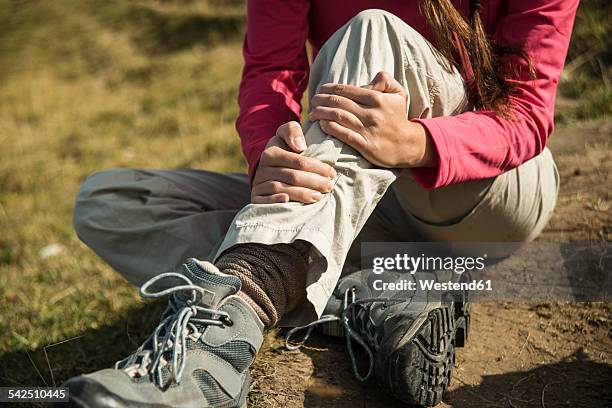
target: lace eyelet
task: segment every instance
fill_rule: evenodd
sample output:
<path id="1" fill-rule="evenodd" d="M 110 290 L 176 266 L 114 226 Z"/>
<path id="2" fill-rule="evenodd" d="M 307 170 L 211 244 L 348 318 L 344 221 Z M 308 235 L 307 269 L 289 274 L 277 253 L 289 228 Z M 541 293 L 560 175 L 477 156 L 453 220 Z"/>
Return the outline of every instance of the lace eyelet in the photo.
<path id="1" fill-rule="evenodd" d="M 234 324 L 230 317 L 223 316 L 221 319 L 221 320 L 225 326 L 230 327 Z"/>

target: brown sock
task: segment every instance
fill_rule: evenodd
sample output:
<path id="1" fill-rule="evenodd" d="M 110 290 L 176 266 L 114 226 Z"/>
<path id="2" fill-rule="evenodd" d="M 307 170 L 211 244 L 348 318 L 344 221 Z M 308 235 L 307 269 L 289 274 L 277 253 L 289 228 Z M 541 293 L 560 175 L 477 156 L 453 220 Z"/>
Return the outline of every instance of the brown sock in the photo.
<path id="1" fill-rule="evenodd" d="M 304 241 L 297 241 L 291 244 L 283 244 L 267 245 L 250 243 L 238 245 L 225 252 L 216 262 L 216 266 L 224 273 L 240 277 L 242 284 L 242 288 L 238 295 L 244 299 L 255 311 L 266 327 L 273 327 L 285 313 L 290 311 L 304 301 L 306 293 L 306 275 L 308 267 L 308 255 L 310 248 L 310 244 Z"/>

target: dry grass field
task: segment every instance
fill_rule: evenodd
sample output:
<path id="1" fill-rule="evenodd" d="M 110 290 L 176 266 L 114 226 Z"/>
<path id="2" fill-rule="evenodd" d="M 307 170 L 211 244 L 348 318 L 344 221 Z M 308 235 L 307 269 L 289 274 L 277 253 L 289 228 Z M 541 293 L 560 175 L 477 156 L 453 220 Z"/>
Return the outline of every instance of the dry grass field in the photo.
<path id="1" fill-rule="evenodd" d="M 118 166 L 160 168 L 192 167 L 223 171 L 246 171 L 233 125 L 237 112 L 236 97 L 241 68 L 241 42 L 245 24 L 244 5 L 240 0 L 109 1 L 95 0 L 0 1 L 0 258 L 0 385 L 40 386 L 57 384 L 78 373 L 106 367 L 136 348 L 155 323 L 164 304 L 144 304 L 132 288 L 78 240 L 71 227 L 71 203 L 82 180 L 94 171 Z M 611 305 L 598 303 L 538 304 L 477 304 L 471 343 L 459 353 L 455 379 L 444 406 L 463 407 L 612 407 L 612 365 Z M 612 92 L 610 82 L 612 8 L 607 0 L 584 0 L 580 10 L 558 102 L 557 130 L 550 143 L 563 178 L 558 210 L 541 240 L 612 240 L 610 186 Z M 342 343 L 319 337 L 311 348 L 288 352 L 273 331 L 255 365 L 250 407 L 396 406 L 373 386 L 361 387 L 352 379 Z"/>

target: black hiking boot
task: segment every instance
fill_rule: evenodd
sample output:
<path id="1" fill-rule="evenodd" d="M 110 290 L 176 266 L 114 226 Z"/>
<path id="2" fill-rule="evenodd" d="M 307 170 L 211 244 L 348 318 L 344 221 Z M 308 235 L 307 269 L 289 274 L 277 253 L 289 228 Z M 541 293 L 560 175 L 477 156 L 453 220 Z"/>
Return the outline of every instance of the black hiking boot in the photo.
<path id="1" fill-rule="evenodd" d="M 287 334 L 288 346 L 292 348 L 299 347 L 289 342 L 292 336 L 300 330 L 308 329 L 304 341 L 315 326 L 322 333 L 346 338 L 355 376 L 360 382 L 366 382 L 375 374 L 378 384 L 386 391 L 403 402 L 429 407 L 437 405 L 450 384 L 455 358 L 455 347 L 463 347 L 467 342 L 470 320 L 470 305 L 465 294 L 435 292 L 418 289 L 418 279 L 434 279 L 439 282 L 445 281 L 440 275 L 432 273 L 418 273 L 414 275 L 388 272 L 383 275 L 377 275 L 368 270 L 356 272 L 341 279 L 328 303 L 323 316 L 317 321 L 305 326 L 293 329 Z M 367 372 L 358 367 L 356 354 L 353 349 L 353 342 L 357 342 L 364 349 L 368 362 Z M 382 282 L 400 284 L 413 281 L 415 290 L 404 289 L 398 290 L 381 287 Z"/>

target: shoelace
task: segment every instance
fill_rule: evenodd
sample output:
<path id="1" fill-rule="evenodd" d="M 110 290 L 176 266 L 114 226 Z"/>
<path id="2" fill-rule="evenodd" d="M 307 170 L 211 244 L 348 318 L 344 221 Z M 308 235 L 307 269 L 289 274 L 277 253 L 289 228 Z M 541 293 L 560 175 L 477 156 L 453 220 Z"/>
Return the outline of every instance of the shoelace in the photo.
<path id="1" fill-rule="evenodd" d="M 369 380 L 373 374 L 375 361 L 373 351 L 360 334 L 353 327 L 355 319 L 354 310 L 356 306 L 363 305 L 369 303 L 397 303 L 402 301 L 398 299 L 384 298 L 373 298 L 355 299 L 355 288 L 350 288 L 345 291 L 344 296 L 341 314 L 340 316 L 332 315 L 323 315 L 317 320 L 306 325 L 293 328 L 287 333 L 285 341 L 285 347 L 290 350 L 300 349 L 308 339 L 316 326 L 321 324 L 335 322 L 340 322 L 345 330 L 346 336 L 346 345 L 350 357 L 353 372 L 357 380 L 363 383 Z M 353 347 L 353 341 L 357 342 L 365 351 L 368 357 L 368 372 L 363 376 L 359 371 Z M 292 342 L 290 338 L 302 330 L 306 330 L 305 334 L 299 342 Z"/>
<path id="2" fill-rule="evenodd" d="M 148 374 L 154 373 L 153 380 L 160 388 L 166 389 L 174 382 L 179 385 L 186 364 L 185 357 L 188 335 L 198 336 L 200 332 L 195 323 L 205 326 L 229 326 L 233 324 L 228 313 L 198 305 L 198 293 L 203 296 L 207 293 L 204 289 L 196 285 L 187 277 L 179 273 L 170 272 L 160 274 L 144 283 L 139 290 L 142 298 L 158 298 L 168 295 L 173 295 L 170 304 L 170 312 L 159 324 L 151 335 L 127 361 L 123 368 L 129 373 Z M 176 278 L 185 282 L 185 285 L 179 285 L 156 292 L 147 291 L 152 285 L 166 278 Z M 162 362 L 163 354 L 171 350 L 172 355 L 170 375 L 165 385 L 163 382 L 162 373 L 163 366 Z M 187 299 L 182 299 L 176 295 L 180 293 L 192 295 Z M 210 316 L 208 318 L 195 318 L 197 314 Z M 150 342 L 153 350 L 144 349 Z M 116 370 L 123 361 L 118 361 L 115 366 Z M 159 336 L 164 331 L 163 337 Z M 136 364 L 136 369 L 132 368 Z"/>

